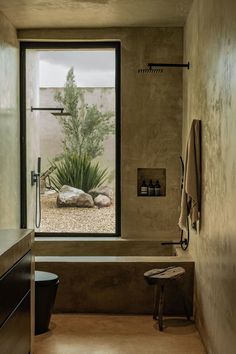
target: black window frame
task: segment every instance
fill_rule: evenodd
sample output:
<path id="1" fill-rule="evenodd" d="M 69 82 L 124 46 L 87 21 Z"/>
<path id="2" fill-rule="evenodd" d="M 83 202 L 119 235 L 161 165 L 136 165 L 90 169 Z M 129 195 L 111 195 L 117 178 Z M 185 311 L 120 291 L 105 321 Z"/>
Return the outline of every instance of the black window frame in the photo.
<path id="1" fill-rule="evenodd" d="M 115 110 L 116 114 L 115 119 L 116 123 L 115 146 L 115 156 L 116 180 L 115 191 L 116 195 L 115 202 L 116 217 L 115 226 L 115 233 L 90 233 L 68 232 L 35 232 L 36 237 L 116 237 L 120 237 L 121 227 L 121 188 L 120 190 L 121 180 L 120 164 L 121 154 L 120 150 L 121 148 L 120 123 L 121 114 L 120 103 L 120 95 L 121 82 L 120 78 L 121 74 L 120 55 L 120 41 L 82 41 L 54 42 L 22 41 L 20 44 L 20 167 L 20 187 L 21 201 L 20 205 L 21 223 L 21 228 L 27 228 L 27 159 L 27 148 L 26 135 L 27 131 L 26 122 L 26 53 L 27 49 L 35 49 L 39 50 L 50 49 L 97 49 L 108 48 L 115 49 Z"/>

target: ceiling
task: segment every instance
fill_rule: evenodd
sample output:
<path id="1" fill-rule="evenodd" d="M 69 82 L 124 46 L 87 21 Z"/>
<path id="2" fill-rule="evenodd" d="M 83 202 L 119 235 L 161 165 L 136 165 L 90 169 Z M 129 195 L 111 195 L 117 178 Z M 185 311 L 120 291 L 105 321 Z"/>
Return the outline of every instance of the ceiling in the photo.
<path id="1" fill-rule="evenodd" d="M 131 27 L 135 26 L 139 27 L 178 26 L 183 26 L 192 2 L 192 0 L 0 0 L 0 9 L 10 21 L 17 29 L 46 28 L 66 28 L 121 27 Z"/>

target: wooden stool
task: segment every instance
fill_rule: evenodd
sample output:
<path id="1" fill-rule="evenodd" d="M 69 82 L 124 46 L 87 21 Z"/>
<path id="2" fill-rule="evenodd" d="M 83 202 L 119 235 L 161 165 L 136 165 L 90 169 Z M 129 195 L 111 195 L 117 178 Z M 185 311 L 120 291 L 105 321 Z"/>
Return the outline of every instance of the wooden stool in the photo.
<path id="1" fill-rule="evenodd" d="M 144 276 L 149 285 L 154 285 L 154 300 L 153 319 L 156 320 L 158 314 L 159 330 L 163 332 L 163 316 L 164 298 L 164 294 L 165 286 L 169 283 L 175 281 L 178 286 L 178 280 L 184 277 L 185 269 L 181 267 L 171 266 L 171 267 L 160 269 L 153 269 L 148 271 L 144 273 Z M 186 316 L 189 321 L 190 318 L 187 306 L 183 292 L 181 286 L 179 286 L 183 300 L 184 308 Z M 157 304 L 157 299 L 158 301 L 157 294 L 158 286 L 160 286 L 160 291 L 159 304 Z"/>

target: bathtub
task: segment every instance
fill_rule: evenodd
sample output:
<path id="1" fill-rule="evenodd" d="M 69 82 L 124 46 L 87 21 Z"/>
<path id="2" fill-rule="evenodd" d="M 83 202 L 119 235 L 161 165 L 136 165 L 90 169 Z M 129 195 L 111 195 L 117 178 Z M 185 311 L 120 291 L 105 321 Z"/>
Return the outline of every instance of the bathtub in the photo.
<path id="1" fill-rule="evenodd" d="M 63 313 L 71 312 L 82 313 L 141 314 L 151 314 L 153 305 L 153 287 L 146 284 L 143 275 L 145 271 L 154 268 L 161 268 L 173 265 L 183 266 L 186 271 L 183 283 L 183 289 L 187 300 L 190 313 L 192 313 L 193 301 L 194 261 L 180 249 L 169 246 L 162 246 L 160 242 L 149 240 L 150 241 L 107 239 L 91 239 L 81 238 L 76 240 L 72 238 L 56 239 L 43 239 L 37 238 L 35 243 L 36 269 L 55 273 L 59 275 L 60 281 L 54 312 Z M 184 310 L 181 296 L 174 286 L 169 286 L 166 291 L 165 298 L 165 315 L 184 315 Z"/>

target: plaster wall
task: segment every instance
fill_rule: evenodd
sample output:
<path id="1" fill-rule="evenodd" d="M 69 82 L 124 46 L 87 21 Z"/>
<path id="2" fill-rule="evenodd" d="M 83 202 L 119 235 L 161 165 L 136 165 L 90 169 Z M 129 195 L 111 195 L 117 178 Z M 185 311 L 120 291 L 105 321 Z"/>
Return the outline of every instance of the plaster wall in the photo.
<path id="1" fill-rule="evenodd" d="M 165 70 L 162 74 L 138 74 L 138 69 L 146 67 L 147 62 L 167 62 L 174 63 L 182 62 L 183 49 L 182 42 L 183 28 L 105 28 L 107 29 L 22 30 L 18 31 L 18 37 L 25 40 L 121 40 L 121 194 L 121 205 L 122 209 L 121 216 L 121 236 L 130 239 L 175 239 L 179 237 L 177 225 L 179 210 L 179 156 L 181 149 L 182 110 L 182 69 Z M 166 197 L 158 198 L 149 198 L 137 197 L 137 168 L 166 168 L 167 180 Z"/>
<path id="2" fill-rule="evenodd" d="M 194 265 L 192 261 L 187 261 L 178 257 L 81 257 L 36 257 L 36 269 L 38 270 L 56 273 L 59 277 L 60 281 L 54 311 L 61 313 L 85 313 L 150 314 L 153 312 L 153 287 L 147 284 L 143 278 L 143 274 L 148 270 L 155 268 L 163 268 L 169 266 L 183 266 L 186 270 L 185 276 L 181 286 L 188 305 L 188 311 L 192 314 L 193 284 L 193 277 Z M 183 299 L 179 290 L 176 286 L 176 284 L 170 284 L 165 290 L 165 315 L 184 315 Z M 159 288 L 158 290 L 158 299 L 159 297 Z M 75 280 L 79 279 L 79 283 Z"/>
<path id="3" fill-rule="evenodd" d="M 184 151 L 192 119 L 202 119 L 202 212 L 200 230 L 199 234 L 191 232 L 190 252 L 195 262 L 196 276 L 195 299 L 197 324 L 209 354 L 235 353 L 236 343 L 235 331 L 236 327 L 236 284 L 235 279 L 236 263 L 236 226 L 235 219 L 236 197 L 236 99 L 236 63 L 235 59 L 236 51 L 236 23 L 235 19 L 236 5 L 235 0 L 227 0 L 223 2 L 219 0 L 195 0 L 185 26 L 184 55 L 185 61 L 190 61 L 191 69 L 184 74 L 184 109 L 183 132 L 183 149 Z"/>
<path id="4" fill-rule="evenodd" d="M 19 122 L 19 71 L 18 42 L 15 28 L 11 24 L 4 15 L 0 11 L 0 228 L 18 228 L 20 225 L 20 182 L 19 178 L 20 172 L 20 145 Z"/>

